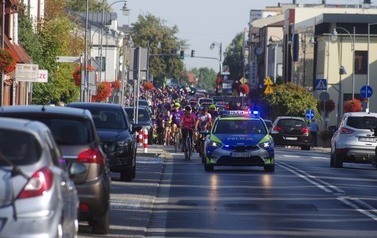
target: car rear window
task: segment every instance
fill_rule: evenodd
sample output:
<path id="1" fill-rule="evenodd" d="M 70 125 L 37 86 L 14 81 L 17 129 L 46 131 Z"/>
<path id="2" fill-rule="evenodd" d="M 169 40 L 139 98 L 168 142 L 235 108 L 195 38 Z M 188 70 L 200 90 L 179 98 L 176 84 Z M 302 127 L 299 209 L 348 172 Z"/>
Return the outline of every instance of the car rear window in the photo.
<path id="1" fill-rule="evenodd" d="M 377 118 L 375 117 L 366 116 L 364 117 L 348 117 L 346 125 L 357 129 L 367 129 L 376 128 L 377 124 Z"/>
<path id="2" fill-rule="evenodd" d="M 307 127 L 307 125 L 303 120 L 293 119 L 282 119 L 278 121 L 278 125 L 284 127 L 293 127 L 298 128 Z"/>
<path id="3" fill-rule="evenodd" d="M 12 130 L 6 129 L 0 129 L 0 165 L 3 166 L 10 165 L 6 162 L 8 161 L 14 165 L 20 166 L 21 165 L 29 165 L 34 163 L 38 161 L 41 155 L 41 149 L 40 145 L 34 136 L 31 134 L 19 131 Z"/>
<path id="4" fill-rule="evenodd" d="M 216 126 L 215 124 L 213 133 L 218 134 L 267 134 L 266 129 L 262 121 L 260 120 L 218 120 Z"/>
<path id="5" fill-rule="evenodd" d="M 148 111 L 145 109 L 143 109 L 139 108 L 138 111 L 138 121 L 144 121 L 142 122 L 150 120 L 150 117 Z M 133 121 L 134 117 L 134 109 L 132 108 L 126 108 L 125 110 L 127 114 L 130 121 Z"/>
<path id="6" fill-rule="evenodd" d="M 98 109 L 100 108 L 91 108 L 89 109 L 92 115 L 96 128 L 107 129 L 118 129 L 125 130 L 129 129 L 127 124 L 126 119 L 123 115 L 124 115 L 124 112 L 120 110 L 115 110 L 104 108 Z"/>

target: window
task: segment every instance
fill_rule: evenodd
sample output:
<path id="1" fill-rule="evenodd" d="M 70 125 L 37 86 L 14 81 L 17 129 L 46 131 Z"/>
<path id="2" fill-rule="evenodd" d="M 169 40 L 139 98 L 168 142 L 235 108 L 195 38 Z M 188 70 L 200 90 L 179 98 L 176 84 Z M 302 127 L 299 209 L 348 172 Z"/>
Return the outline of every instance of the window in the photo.
<path id="1" fill-rule="evenodd" d="M 368 52 L 366 51 L 355 51 L 355 66 L 354 70 L 355 74 L 367 74 L 368 60 Z"/>
<path id="2" fill-rule="evenodd" d="M 96 62 L 99 64 L 101 63 L 102 64 L 100 71 L 103 72 L 105 71 L 106 67 L 106 58 L 104 57 L 102 57 L 102 61 L 101 62 L 101 57 L 95 57 Z"/>

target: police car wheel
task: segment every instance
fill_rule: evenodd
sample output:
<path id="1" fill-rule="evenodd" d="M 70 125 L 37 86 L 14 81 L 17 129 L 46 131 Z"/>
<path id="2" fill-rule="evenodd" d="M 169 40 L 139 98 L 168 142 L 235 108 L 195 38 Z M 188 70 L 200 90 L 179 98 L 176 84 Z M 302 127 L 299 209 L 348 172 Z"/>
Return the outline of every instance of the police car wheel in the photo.
<path id="1" fill-rule="evenodd" d="M 265 171 L 268 172 L 274 172 L 275 170 L 275 165 L 265 165 L 264 168 Z"/>

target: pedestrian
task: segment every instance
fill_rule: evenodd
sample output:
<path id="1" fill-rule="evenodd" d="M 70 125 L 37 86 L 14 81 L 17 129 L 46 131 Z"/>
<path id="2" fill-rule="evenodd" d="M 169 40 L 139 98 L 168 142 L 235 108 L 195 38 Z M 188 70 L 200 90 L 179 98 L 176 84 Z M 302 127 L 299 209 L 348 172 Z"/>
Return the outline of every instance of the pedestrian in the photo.
<path id="1" fill-rule="evenodd" d="M 317 145 L 317 135 L 319 128 L 317 123 L 314 118 L 313 118 L 309 124 L 309 126 L 311 137 L 311 145 L 312 147 L 316 147 Z"/>

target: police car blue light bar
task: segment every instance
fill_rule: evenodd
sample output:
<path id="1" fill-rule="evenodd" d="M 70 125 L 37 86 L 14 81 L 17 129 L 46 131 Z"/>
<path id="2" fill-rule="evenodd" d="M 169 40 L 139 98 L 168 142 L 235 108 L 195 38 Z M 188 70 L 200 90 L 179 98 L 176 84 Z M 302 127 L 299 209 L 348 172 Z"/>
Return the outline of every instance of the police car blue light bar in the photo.
<path id="1" fill-rule="evenodd" d="M 229 115 L 251 116 L 251 115 L 258 116 L 259 114 L 259 112 L 257 111 L 253 111 L 253 112 L 246 110 L 247 111 L 243 110 L 224 110 L 219 112 L 220 116 L 231 116 Z M 253 113 L 256 112 L 257 112 L 257 114 Z"/>

